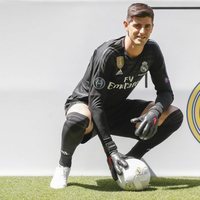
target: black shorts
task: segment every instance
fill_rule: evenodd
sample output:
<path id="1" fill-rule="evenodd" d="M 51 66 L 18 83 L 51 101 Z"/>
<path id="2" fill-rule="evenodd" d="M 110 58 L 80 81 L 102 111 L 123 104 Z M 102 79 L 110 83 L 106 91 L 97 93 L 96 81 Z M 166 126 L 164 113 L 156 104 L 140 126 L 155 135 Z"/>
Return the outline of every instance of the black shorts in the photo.
<path id="1" fill-rule="evenodd" d="M 124 101 L 124 102 L 117 106 L 117 107 L 105 110 L 110 131 L 110 134 L 113 135 L 117 136 L 133 138 L 138 139 L 134 134 L 135 130 L 135 128 L 134 124 L 130 123 L 130 119 L 137 117 L 139 117 L 143 111 L 151 101 L 137 100 L 130 100 L 128 99 Z M 85 143 L 88 141 L 97 134 L 97 130 L 94 128 L 92 132 L 88 134 L 85 135 L 81 143 Z M 78 101 L 67 105 L 65 108 L 66 112 L 67 112 L 69 108 L 73 105 L 77 103 L 81 103 Z"/>

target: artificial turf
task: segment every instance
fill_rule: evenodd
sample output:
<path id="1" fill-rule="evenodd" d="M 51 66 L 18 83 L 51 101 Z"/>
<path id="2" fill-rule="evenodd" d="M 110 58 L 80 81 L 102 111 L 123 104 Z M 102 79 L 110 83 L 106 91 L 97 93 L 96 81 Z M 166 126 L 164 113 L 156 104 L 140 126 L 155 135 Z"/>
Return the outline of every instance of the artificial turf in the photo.
<path id="1" fill-rule="evenodd" d="M 54 190 L 49 187 L 51 177 L 0 177 L 0 200 L 66 200 L 108 200 L 151 200 L 200 200 L 200 178 L 179 177 L 161 178 L 152 178 L 150 183 L 150 187 L 144 191 L 124 191 L 120 189 L 116 183 L 109 177 L 84 177 L 69 177 L 69 181 L 68 186 L 64 189 L 58 190 Z"/>

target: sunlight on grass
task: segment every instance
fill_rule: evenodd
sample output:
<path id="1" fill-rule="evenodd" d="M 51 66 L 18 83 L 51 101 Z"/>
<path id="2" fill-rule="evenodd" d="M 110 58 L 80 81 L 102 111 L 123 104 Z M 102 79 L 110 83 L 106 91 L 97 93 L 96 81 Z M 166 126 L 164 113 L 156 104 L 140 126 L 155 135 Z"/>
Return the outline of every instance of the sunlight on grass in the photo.
<path id="1" fill-rule="evenodd" d="M 64 189 L 58 190 L 54 190 L 49 187 L 51 177 L 0 177 L 0 199 L 3 200 L 59 200 L 63 199 L 70 200 L 102 200 L 111 199 L 120 200 L 124 199 L 127 200 L 131 199 L 136 200 L 181 200 L 185 199 L 192 200 L 200 200 L 200 178 L 173 177 L 167 178 L 152 178 L 151 181 L 150 186 L 147 190 L 143 191 L 124 191 L 119 188 L 115 181 L 114 181 L 109 177 L 70 177 L 68 186 Z"/>

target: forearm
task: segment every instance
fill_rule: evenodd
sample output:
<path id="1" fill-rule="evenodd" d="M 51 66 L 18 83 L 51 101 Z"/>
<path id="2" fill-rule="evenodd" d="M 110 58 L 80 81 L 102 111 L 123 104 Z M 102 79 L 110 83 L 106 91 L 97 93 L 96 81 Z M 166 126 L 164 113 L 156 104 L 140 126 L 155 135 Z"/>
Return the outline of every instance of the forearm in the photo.
<path id="1" fill-rule="evenodd" d="M 157 104 L 158 102 L 162 104 L 163 108 L 163 110 L 165 110 L 170 106 L 174 99 L 174 96 L 172 91 L 168 91 L 170 92 L 159 92 L 157 95 L 157 97 L 155 101 Z"/>
<path id="2" fill-rule="evenodd" d="M 107 121 L 107 119 L 105 113 L 102 109 L 98 108 L 94 108 L 96 109 L 92 109 L 92 114 L 95 127 L 97 131 L 98 135 L 103 147 L 105 152 L 107 156 L 111 154 L 113 152 L 117 150 L 117 146 L 116 145 L 112 139 Z"/>

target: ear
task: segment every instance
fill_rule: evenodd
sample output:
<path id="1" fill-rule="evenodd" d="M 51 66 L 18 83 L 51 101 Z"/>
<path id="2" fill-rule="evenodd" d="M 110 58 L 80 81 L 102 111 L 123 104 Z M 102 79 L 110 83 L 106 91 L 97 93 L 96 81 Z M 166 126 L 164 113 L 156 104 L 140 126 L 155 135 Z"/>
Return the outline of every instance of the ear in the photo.
<path id="1" fill-rule="evenodd" d="M 125 29 L 127 30 L 127 28 L 129 24 L 126 19 L 123 23 Z"/>

